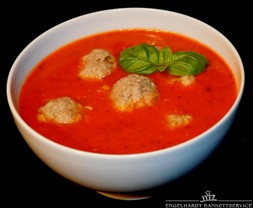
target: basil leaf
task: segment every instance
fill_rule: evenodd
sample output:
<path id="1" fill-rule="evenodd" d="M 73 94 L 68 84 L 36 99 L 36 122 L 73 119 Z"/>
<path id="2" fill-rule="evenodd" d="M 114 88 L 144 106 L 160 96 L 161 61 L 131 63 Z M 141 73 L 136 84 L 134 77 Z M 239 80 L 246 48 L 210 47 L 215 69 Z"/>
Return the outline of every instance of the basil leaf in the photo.
<path id="1" fill-rule="evenodd" d="M 139 45 L 127 48 L 120 53 L 119 63 L 122 68 L 131 73 L 146 74 L 150 74 L 156 71 L 156 68 L 158 64 L 159 56 L 159 52 L 154 46 L 146 44 L 139 44 Z"/>
<path id="2" fill-rule="evenodd" d="M 173 54 L 170 48 L 166 46 L 159 51 L 155 46 L 147 44 L 140 44 L 135 46 L 127 48 L 120 53 L 119 62 L 120 66 L 125 70 L 131 73 L 144 74 L 150 74 L 156 71 L 162 72 L 167 69 L 169 73 L 178 76 L 184 76 L 195 75 L 201 73 L 205 68 L 208 64 L 208 61 L 205 56 L 199 53 L 194 52 L 190 51 L 178 51 Z"/>
<path id="3" fill-rule="evenodd" d="M 158 71 L 163 72 L 169 65 L 170 61 L 172 58 L 172 53 L 171 49 L 167 46 L 165 46 L 159 53 L 159 60 L 157 68 Z"/>
<path id="4" fill-rule="evenodd" d="M 172 57 L 172 59 L 170 65 L 168 69 L 171 74 L 179 76 L 183 76 L 194 75 L 198 74 L 203 71 L 208 64 L 208 59 L 207 61 L 206 57 L 199 53 L 193 52 L 175 52 Z"/>

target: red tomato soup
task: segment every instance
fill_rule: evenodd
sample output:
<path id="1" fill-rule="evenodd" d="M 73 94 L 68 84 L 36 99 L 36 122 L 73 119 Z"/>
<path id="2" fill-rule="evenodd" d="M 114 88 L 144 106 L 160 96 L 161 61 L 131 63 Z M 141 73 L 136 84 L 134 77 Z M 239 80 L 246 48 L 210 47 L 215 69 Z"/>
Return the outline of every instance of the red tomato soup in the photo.
<path id="1" fill-rule="evenodd" d="M 111 31 L 86 37 L 85 37 L 60 48 L 42 60 L 30 73 L 22 87 L 19 100 L 19 108 L 20 114 L 27 124 L 42 135 L 55 142 L 69 147 L 90 152 L 113 154 L 123 154 L 140 153 L 164 149 L 184 142 L 202 133 L 219 121 L 230 109 L 237 96 L 237 89 L 234 77 L 229 67 L 220 56 L 209 48 L 196 41 L 181 35 L 164 31 L 137 29 Z M 173 52 L 180 51 L 193 51 L 203 54 L 207 58 L 209 63 L 203 72 L 194 76 L 196 81 L 188 86 L 183 86 L 178 77 L 170 74 L 166 71 L 153 73 L 145 76 L 150 78 L 158 88 L 159 96 L 153 105 L 139 108 L 128 112 L 123 112 L 114 108 L 110 95 L 114 83 L 121 78 L 130 74 L 121 68 L 118 61 L 120 52 L 126 48 L 141 43 L 146 43 L 160 47 L 169 46 Z M 50 100 L 65 96 L 71 97 L 82 105 L 82 119 L 70 124 L 50 122 L 44 122 L 38 119 L 38 109 Z M 112 53 L 116 61 L 116 67 L 110 75 L 99 80 L 91 79 L 82 79 L 78 74 L 82 65 L 82 58 L 96 48 L 107 50 Z M 170 128 L 168 121 L 169 115 L 191 115 L 190 122 Z"/>

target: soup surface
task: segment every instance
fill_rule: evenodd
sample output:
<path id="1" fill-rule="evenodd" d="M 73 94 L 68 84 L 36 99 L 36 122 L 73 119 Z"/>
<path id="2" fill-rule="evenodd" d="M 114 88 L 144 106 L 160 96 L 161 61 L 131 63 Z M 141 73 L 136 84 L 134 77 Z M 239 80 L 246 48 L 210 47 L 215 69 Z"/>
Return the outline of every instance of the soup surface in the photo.
<path id="1" fill-rule="evenodd" d="M 30 73 L 22 87 L 19 100 L 19 110 L 22 117 L 31 127 L 42 135 L 57 143 L 80 150 L 91 152 L 113 154 L 120 154 L 139 153 L 163 149 L 182 143 L 202 133 L 219 121 L 230 108 L 238 95 L 234 77 L 230 69 L 221 57 L 209 48 L 196 41 L 181 35 L 164 31 L 139 29 L 124 30 L 110 31 L 85 37 L 60 48 L 42 60 Z M 110 95 L 114 84 L 121 78 L 130 74 L 122 69 L 118 63 L 120 52 L 127 48 L 141 43 L 145 43 L 160 47 L 169 46 L 173 52 L 178 51 L 194 51 L 205 55 L 209 63 L 203 72 L 195 76 L 194 82 L 188 85 L 184 85 L 177 76 L 171 75 L 167 71 L 154 73 L 144 76 L 150 78 L 156 86 L 159 93 L 158 97 L 152 105 L 139 108 L 129 111 L 121 111 L 115 108 Z M 66 96 L 74 99 L 83 106 L 81 119 L 76 122 L 68 124 L 64 123 L 46 122 L 38 118 L 38 110 L 50 100 Z M 110 75 L 100 79 L 84 79 L 78 76 L 83 64 L 82 58 L 96 48 L 104 49 L 112 53 L 116 61 L 116 67 Z M 176 122 L 175 126 L 171 127 L 167 118 L 174 115 L 183 115 L 183 126 Z M 190 119 L 185 119 L 190 114 Z"/>

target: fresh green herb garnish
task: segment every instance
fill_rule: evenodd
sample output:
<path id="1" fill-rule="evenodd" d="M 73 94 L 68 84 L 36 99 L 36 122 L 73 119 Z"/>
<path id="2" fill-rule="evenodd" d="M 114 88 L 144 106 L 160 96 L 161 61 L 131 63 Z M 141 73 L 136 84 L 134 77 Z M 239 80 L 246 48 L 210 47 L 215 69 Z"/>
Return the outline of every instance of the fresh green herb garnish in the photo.
<path id="1" fill-rule="evenodd" d="M 122 68 L 127 71 L 131 73 L 144 74 L 149 74 L 153 73 L 157 71 L 164 72 L 162 71 L 167 70 L 170 74 L 178 76 L 184 76 L 195 75 L 201 73 L 205 68 L 208 64 L 208 61 L 205 56 L 199 53 L 190 51 L 180 51 L 173 53 L 170 48 L 166 45 L 160 52 L 155 46 L 147 44 L 140 44 L 135 46 L 127 48 L 120 53 L 119 63 Z"/>

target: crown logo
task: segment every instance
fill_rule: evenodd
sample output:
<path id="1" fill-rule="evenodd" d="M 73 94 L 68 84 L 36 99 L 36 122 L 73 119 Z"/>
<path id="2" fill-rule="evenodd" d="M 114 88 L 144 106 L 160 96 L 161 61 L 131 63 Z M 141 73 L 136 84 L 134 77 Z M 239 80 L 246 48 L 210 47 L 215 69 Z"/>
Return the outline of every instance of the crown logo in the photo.
<path id="1" fill-rule="evenodd" d="M 216 197 L 215 199 L 215 194 L 211 194 L 211 191 L 207 191 L 206 190 L 205 195 L 202 196 L 202 200 L 199 202 L 213 201 L 217 201 Z"/>

